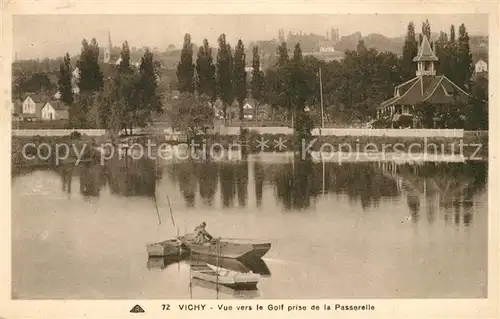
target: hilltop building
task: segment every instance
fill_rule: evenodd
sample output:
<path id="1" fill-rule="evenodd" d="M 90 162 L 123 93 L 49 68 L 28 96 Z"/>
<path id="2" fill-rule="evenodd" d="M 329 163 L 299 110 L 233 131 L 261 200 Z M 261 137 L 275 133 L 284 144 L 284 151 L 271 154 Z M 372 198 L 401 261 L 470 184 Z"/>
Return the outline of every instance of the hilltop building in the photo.
<path id="1" fill-rule="evenodd" d="M 488 63 L 486 58 L 481 58 L 475 62 L 474 66 L 474 70 L 473 77 L 477 78 L 478 77 L 483 77 L 488 78 Z"/>
<path id="2" fill-rule="evenodd" d="M 377 110 L 377 118 L 389 118 L 392 123 L 396 122 L 403 116 L 407 116 L 411 117 L 415 126 L 417 120 L 414 116 L 415 107 L 418 103 L 427 102 L 431 104 L 444 105 L 448 105 L 456 101 L 466 102 L 469 98 L 469 94 L 463 90 L 444 75 L 436 75 L 434 64 L 438 59 L 431 47 L 428 38 L 424 35 L 416 57 L 412 60 L 417 63 L 416 77 L 413 78 L 395 87 L 393 97 L 381 103 Z"/>

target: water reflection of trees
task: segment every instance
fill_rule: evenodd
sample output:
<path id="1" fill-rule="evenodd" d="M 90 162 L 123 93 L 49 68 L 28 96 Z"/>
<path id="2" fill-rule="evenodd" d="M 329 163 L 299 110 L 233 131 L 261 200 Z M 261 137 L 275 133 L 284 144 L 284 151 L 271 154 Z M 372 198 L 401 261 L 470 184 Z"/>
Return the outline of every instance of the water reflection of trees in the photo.
<path id="1" fill-rule="evenodd" d="M 336 163 L 324 163 L 299 162 L 294 164 L 290 164 L 278 165 L 282 168 L 277 169 L 276 164 L 269 168 L 270 174 L 265 174 L 270 177 L 271 183 L 275 186 L 277 199 L 282 203 L 287 210 L 298 209 L 307 209 L 311 204 L 311 200 L 321 195 L 330 193 L 347 195 L 351 200 L 360 202 L 363 208 L 377 204 L 382 197 L 392 197 L 398 195 L 396 182 L 388 178 L 372 164 L 360 163 L 346 164 L 340 165 Z"/>
<path id="2" fill-rule="evenodd" d="M 276 200 L 287 210 L 304 210 L 310 207 L 316 199 L 324 194 L 337 194 L 347 196 L 350 201 L 358 203 L 364 208 L 377 205 L 384 198 L 405 198 L 412 221 L 418 223 L 422 221 L 434 222 L 439 214 L 444 211 L 444 221 L 451 224 L 469 224 L 474 220 L 475 196 L 486 189 L 487 182 L 488 164 L 484 162 L 464 163 L 428 163 L 419 165 L 382 163 L 325 163 L 297 162 L 293 164 L 269 164 L 257 162 L 216 163 L 212 162 L 185 162 L 166 166 L 166 172 L 170 180 L 178 186 L 187 206 L 195 206 L 198 195 L 204 205 L 212 206 L 218 190 L 223 207 L 247 206 L 249 178 L 254 180 L 256 205 L 260 207 L 262 203 L 264 185 L 269 184 L 274 187 Z M 76 175 L 80 183 L 80 193 L 85 196 L 99 196 L 102 189 L 108 187 L 112 194 L 123 196 L 154 196 L 156 189 L 156 181 L 162 177 L 162 172 L 151 159 L 139 160 L 109 160 L 103 167 L 100 163 L 62 166 L 53 169 L 60 175 L 63 192 L 71 193 L 72 181 Z M 249 176 L 249 165 L 253 165 L 253 176 Z"/>
<path id="3" fill-rule="evenodd" d="M 259 162 L 255 162 L 254 165 L 254 173 L 255 187 L 255 191 L 256 203 L 257 207 L 261 207 L 262 205 L 263 190 L 265 177 L 265 173 L 263 165 Z"/>
<path id="4" fill-rule="evenodd" d="M 239 206 L 246 206 L 248 195 L 248 163 L 244 162 L 240 163 L 188 162 L 171 165 L 168 170 L 168 175 L 174 183 L 177 183 L 184 198 L 187 206 L 194 207 L 197 191 L 204 204 L 209 206 L 213 205 L 214 200 L 219 184 L 220 186 L 220 194 L 222 205 L 226 207 L 234 206 L 237 200 Z"/>
<path id="5" fill-rule="evenodd" d="M 155 196 L 157 180 L 161 179 L 162 172 L 158 169 L 155 161 L 145 158 L 136 160 L 114 159 L 106 163 L 103 169 L 103 173 L 106 177 L 111 193 L 123 196 L 144 196 L 153 197 Z"/>
<path id="6" fill-rule="evenodd" d="M 284 206 L 285 210 L 299 209 L 305 209 L 309 208 L 312 199 L 320 194 L 320 185 L 317 181 L 317 175 L 311 163 L 307 162 L 301 162 L 297 164 L 285 164 L 279 169 L 273 169 L 274 174 L 270 174 L 271 183 L 275 186 L 276 191 L 275 193 L 278 200 Z"/>
<path id="7" fill-rule="evenodd" d="M 111 193 L 120 196 L 154 196 L 156 189 L 156 181 L 161 178 L 162 173 L 160 169 L 157 169 L 154 161 L 145 159 L 138 160 L 112 159 L 103 165 L 96 163 L 84 163 L 77 166 L 72 165 L 60 166 L 53 168 L 61 176 L 62 192 L 72 193 L 71 185 L 74 176 L 78 177 L 80 186 L 79 190 L 82 195 L 86 197 L 98 197 L 101 191 L 104 187 L 108 187 Z"/>

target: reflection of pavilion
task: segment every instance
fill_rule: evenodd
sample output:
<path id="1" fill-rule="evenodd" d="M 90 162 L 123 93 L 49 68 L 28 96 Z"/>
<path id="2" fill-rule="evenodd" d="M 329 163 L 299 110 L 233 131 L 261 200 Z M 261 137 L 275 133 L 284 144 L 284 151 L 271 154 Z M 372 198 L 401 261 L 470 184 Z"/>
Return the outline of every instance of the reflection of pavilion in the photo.
<path id="1" fill-rule="evenodd" d="M 428 222 L 434 222 L 440 211 L 445 211 L 443 219 L 449 221 L 450 209 L 454 209 L 454 219 L 456 224 L 460 224 L 461 219 L 465 226 L 472 222 L 473 200 L 473 196 L 478 186 L 476 178 L 480 180 L 481 176 L 476 174 L 468 175 L 459 170 L 456 173 L 452 172 L 440 172 L 439 169 L 443 169 L 444 166 L 438 163 L 430 163 L 417 165 L 399 164 L 392 162 L 379 163 L 379 167 L 385 176 L 392 178 L 398 186 L 398 193 L 401 195 L 406 195 L 407 203 L 412 215 L 412 219 L 415 223 L 419 221 L 420 210 L 422 210 L 426 213 Z M 474 165 L 480 168 L 484 166 L 484 163 L 461 163 L 460 165 Z M 446 163 L 445 165 L 449 166 L 454 164 Z M 480 185 L 484 186 L 481 182 Z"/>

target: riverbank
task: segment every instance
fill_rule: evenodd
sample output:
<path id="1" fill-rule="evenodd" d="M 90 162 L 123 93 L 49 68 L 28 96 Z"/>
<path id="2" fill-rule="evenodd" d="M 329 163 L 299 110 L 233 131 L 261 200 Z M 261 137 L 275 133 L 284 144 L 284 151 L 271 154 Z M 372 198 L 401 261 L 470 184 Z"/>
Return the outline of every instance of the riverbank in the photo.
<path id="1" fill-rule="evenodd" d="M 488 135 L 483 132 L 479 134 L 464 134 L 464 138 L 432 137 L 421 138 L 413 137 L 326 136 L 313 137 L 310 141 L 302 141 L 294 149 L 300 151 L 301 156 L 307 153 L 312 154 L 323 154 L 327 158 L 337 154 L 342 154 L 342 158 L 346 158 L 347 154 L 368 154 L 391 154 L 399 158 L 405 154 L 420 154 L 444 156 L 453 155 L 460 155 L 467 159 L 475 159 L 488 160 Z M 102 151 L 105 157 L 110 157 L 105 151 L 109 151 L 111 139 L 105 136 L 96 137 L 73 133 L 67 136 L 12 136 L 12 167 L 37 167 L 61 164 L 72 164 L 99 160 Z M 190 145 L 189 149 L 204 145 L 207 150 L 217 152 L 226 149 L 240 150 L 246 154 L 266 153 L 266 154 L 290 152 L 294 150 L 293 135 L 281 134 L 249 134 L 245 136 L 233 135 L 207 135 L 199 138 Z M 134 138 L 129 142 L 132 154 L 137 154 L 137 148 L 142 146 L 145 156 L 148 145 L 152 145 L 153 149 L 160 147 L 163 143 L 177 144 L 166 140 L 166 136 L 158 135 Z M 114 150 L 114 154 L 121 154 L 119 150 Z M 355 158 L 364 158 L 362 155 Z"/>
<path id="2" fill-rule="evenodd" d="M 225 135 L 206 136 L 206 144 L 218 144 L 228 148 L 240 147 L 249 153 L 266 152 L 288 152 L 295 149 L 304 152 L 345 152 L 368 153 L 391 153 L 395 152 L 439 154 L 446 155 L 461 154 L 467 157 L 474 156 L 488 157 L 488 134 L 483 132 L 479 134 L 464 134 L 464 138 L 450 137 L 413 137 L 345 136 L 317 136 L 308 141 L 300 141 L 300 145 L 294 145 L 295 141 L 293 135 L 281 134 L 250 134 L 245 137 Z"/>
<path id="3" fill-rule="evenodd" d="M 11 143 L 11 163 L 12 167 L 42 167 L 57 164 L 67 164 L 79 162 L 87 162 L 95 160 L 99 155 L 93 146 L 103 143 L 105 139 L 86 136 L 75 132 L 67 136 L 12 136 Z"/>

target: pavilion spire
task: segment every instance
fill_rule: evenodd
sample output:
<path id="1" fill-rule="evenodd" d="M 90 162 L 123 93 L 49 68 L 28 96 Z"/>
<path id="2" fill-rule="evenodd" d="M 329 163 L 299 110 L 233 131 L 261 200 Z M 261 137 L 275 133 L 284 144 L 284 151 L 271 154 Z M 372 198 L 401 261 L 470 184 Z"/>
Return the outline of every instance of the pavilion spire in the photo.
<path id="1" fill-rule="evenodd" d="M 436 62 L 439 60 L 432 49 L 428 39 L 426 35 L 423 35 L 423 39 L 418 51 L 417 56 L 412 60 L 418 63 L 417 66 L 416 76 L 426 75 L 430 75 L 435 76 L 436 74 L 434 66 L 434 62 Z"/>

